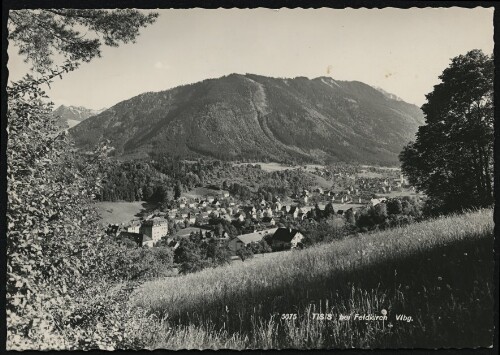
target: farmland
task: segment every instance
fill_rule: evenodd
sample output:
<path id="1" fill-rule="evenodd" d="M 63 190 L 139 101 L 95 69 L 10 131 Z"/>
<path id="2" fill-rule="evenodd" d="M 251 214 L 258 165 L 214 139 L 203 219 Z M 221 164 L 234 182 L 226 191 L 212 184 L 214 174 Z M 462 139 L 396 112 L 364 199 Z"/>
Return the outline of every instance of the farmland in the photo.
<path id="1" fill-rule="evenodd" d="M 149 313 L 153 318 L 134 320 L 129 329 L 129 335 L 141 346 L 151 349 L 158 348 L 176 349 L 187 348 L 306 348 L 351 347 L 366 348 L 389 347 L 467 347 L 492 345 L 493 332 L 493 260 L 492 256 L 493 226 L 491 209 L 427 221 L 386 231 L 354 236 L 328 244 L 318 245 L 305 250 L 284 252 L 272 258 L 260 258 L 179 277 L 147 282 L 130 297 L 130 304 Z M 383 309 L 387 311 L 387 321 L 357 321 L 352 318 L 356 314 L 380 315 Z M 315 319 L 314 313 L 331 314 L 331 319 L 322 321 Z M 396 320 L 397 314 L 411 317 L 411 321 Z M 284 320 L 282 314 L 296 315 L 294 319 Z M 339 320 L 340 315 L 351 315 L 351 320 Z"/>

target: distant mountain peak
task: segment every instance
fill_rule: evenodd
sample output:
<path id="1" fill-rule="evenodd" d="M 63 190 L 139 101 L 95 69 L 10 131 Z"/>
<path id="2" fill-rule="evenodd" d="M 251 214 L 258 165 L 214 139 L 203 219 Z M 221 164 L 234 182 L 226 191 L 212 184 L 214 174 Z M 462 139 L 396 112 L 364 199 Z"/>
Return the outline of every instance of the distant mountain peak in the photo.
<path id="1" fill-rule="evenodd" d="M 62 129 L 70 128 L 76 125 L 90 117 L 94 116 L 106 110 L 105 108 L 99 110 L 89 109 L 85 107 L 81 106 L 61 105 L 53 111 L 53 115 L 58 118 L 58 124 Z"/>

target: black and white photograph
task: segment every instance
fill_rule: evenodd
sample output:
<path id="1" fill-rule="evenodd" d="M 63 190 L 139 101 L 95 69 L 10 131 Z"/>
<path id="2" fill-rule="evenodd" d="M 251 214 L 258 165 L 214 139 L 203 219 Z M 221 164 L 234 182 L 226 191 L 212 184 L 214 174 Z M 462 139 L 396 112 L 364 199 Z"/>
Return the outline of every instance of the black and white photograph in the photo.
<path id="1" fill-rule="evenodd" d="M 398 8 L 167 8 L 116 8 L 116 3 L 108 8 L 55 7 L 9 8 L 6 17 L 6 76 L 2 96 L 2 166 L 6 190 L 3 203 L 6 259 L 6 350 L 25 350 L 338 349 L 431 349 L 492 348 L 495 336 L 494 165 L 494 6 Z"/>

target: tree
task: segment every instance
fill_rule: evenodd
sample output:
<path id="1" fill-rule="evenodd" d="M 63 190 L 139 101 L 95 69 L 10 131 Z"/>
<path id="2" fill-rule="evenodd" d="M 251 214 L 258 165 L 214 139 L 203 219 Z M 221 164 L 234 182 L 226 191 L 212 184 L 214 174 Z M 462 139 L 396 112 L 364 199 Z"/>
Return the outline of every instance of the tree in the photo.
<path id="1" fill-rule="evenodd" d="M 135 10 L 18 10 L 9 12 L 9 40 L 18 46 L 20 52 L 39 74 L 37 78 L 30 74 L 7 87 L 8 105 L 7 180 L 9 204 L 7 210 L 7 262 L 8 278 L 6 288 L 7 328 L 7 348 L 16 350 L 39 349 L 89 349 L 105 345 L 109 350 L 119 342 L 120 330 L 115 328 L 115 324 L 124 323 L 124 318 L 120 318 L 120 304 L 107 297 L 107 291 L 114 281 L 128 279 L 141 254 L 105 236 L 98 226 L 98 216 L 91 204 L 93 194 L 98 194 L 101 187 L 103 159 L 109 151 L 105 145 L 101 145 L 89 156 L 78 156 L 70 145 L 65 132 L 60 133 L 52 116 L 52 105 L 40 86 L 50 83 L 56 77 L 76 68 L 80 62 L 90 60 L 99 55 L 100 42 L 98 38 L 86 39 L 75 28 L 85 28 L 102 36 L 106 45 L 114 45 L 134 40 L 140 28 L 152 22 L 155 16 L 144 15 Z M 51 66 L 54 51 L 68 60 L 62 67 Z M 101 304 L 99 311 L 93 301 Z"/>
<path id="2" fill-rule="evenodd" d="M 402 204 L 401 200 L 397 199 L 390 199 L 386 202 L 387 206 L 387 211 L 389 215 L 394 215 L 401 214 L 403 210 Z"/>
<path id="3" fill-rule="evenodd" d="M 353 226 L 357 225 L 356 224 L 356 221 L 354 212 L 351 208 L 344 212 L 344 217 L 347 223 L 348 223 Z"/>
<path id="4" fill-rule="evenodd" d="M 134 42 L 139 34 L 139 29 L 153 23 L 159 14 L 153 12 L 145 14 L 133 9 L 108 10 L 92 9 L 49 9 L 29 10 L 28 9 L 10 11 L 8 24 L 9 34 L 9 40 L 13 41 L 19 49 L 19 54 L 25 57 L 25 61 L 31 63 L 33 71 L 44 72 L 53 66 L 53 54 L 57 54 L 77 65 L 82 62 L 88 62 L 96 57 L 100 57 L 102 44 L 115 47 L 122 43 Z"/>
<path id="5" fill-rule="evenodd" d="M 325 217 L 329 217 L 330 216 L 335 215 L 335 211 L 332 203 L 330 202 L 327 204 L 326 204 L 325 208 L 323 214 L 324 212 Z"/>
<path id="6" fill-rule="evenodd" d="M 182 190 L 181 186 L 180 181 L 177 181 L 177 182 L 174 189 L 174 199 L 176 200 L 180 198 L 181 196 Z"/>
<path id="7" fill-rule="evenodd" d="M 376 224 L 380 224 L 384 222 L 385 222 L 386 218 L 388 217 L 387 206 L 386 204 L 382 202 L 372 207 L 371 211 L 372 213 L 373 218 Z"/>
<path id="8" fill-rule="evenodd" d="M 237 250 L 236 255 L 241 258 L 242 261 L 244 261 L 248 259 L 253 258 L 254 253 L 253 253 L 251 249 L 245 246 L 246 247 L 240 248 L 242 249 Z"/>
<path id="9" fill-rule="evenodd" d="M 433 206 L 434 213 L 439 212 L 445 213 L 470 208 L 488 206 L 493 202 L 492 182 L 493 178 L 493 87 L 494 69 L 493 58 L 478 50 L 472 50 L 466 54 L 453 58 L 449 67 L 439 76 L 441 83 L 435 86 L 433 91 L 426 96 L 427 101 L 422 107 L 425 117 L 425 124 L 419 128 L 416 140 L 407 145 L 400 154 L 403 173 L 408 177 L 410 183 L 429 196 L 429 204 Z"/>

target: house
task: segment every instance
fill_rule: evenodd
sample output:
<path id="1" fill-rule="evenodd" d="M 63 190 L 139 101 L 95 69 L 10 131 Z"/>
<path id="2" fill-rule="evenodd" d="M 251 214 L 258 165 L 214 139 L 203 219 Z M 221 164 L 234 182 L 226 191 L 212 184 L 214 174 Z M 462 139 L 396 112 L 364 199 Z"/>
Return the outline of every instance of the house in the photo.
<path id="1" fill-rule="evenodd" d="M 120 226 L 116 224 L 111 224 L 107 227 L 106 234 L 107 234 L 111 236 L 118 236 L 120 232 Z"/>
<path id="2" fill-rule="evenodd" d="M 152 247 L 154 246 L 154 242 L 152 238 L 147 235 L 142 233 L 126 232 L 121 232 L 119 236 L 124 239 L 128 239 L 134 242 L 140 247 Z"/>
<path id="3" fill-rule="evenodd" d="M 178 206 L 178 207 L 182 209 L 186 207 L 186 204 L 184 202 L 180 202 Z"/>
<path id="4" fill-rule="evenodd" d="M 291 209 L 291 206 L 290 205 L 286 205 L 282 207 L 282 209 L 285 213 L 289 213 Z"/>
<path id="5" fill-rule="evenodd" d="M 185 220 L 181 218 L 177 218 L 172 221 L 177 225 L 185 225 Z"/>
<path id="6" fill-rule="evenodd" d="M 154 243 L 155 243 L 163 237 L 167 235 L 168 231 L 168 223 L 166 220 L 159 218 L 155 218 L 143 222 L 140 227 L 139 232 L 148 236 L 152 239 Z"/>
<path id="7" fill-rule="evenodd" d="M 207 196 L 206 201 L 209 203 L 213 203 L 215 199 L 213 196 Z"/>
<path id="8" fill-rule="evenodd" d="M 235 254 L 239 250 L 243 248 L 250 243 L 254 242 L 258 242 L 263 239 L 267 235 L 272 235 L 276 232 L 277 228 L 272 228 L 274 229 L 269 229 L 251 233 L 241 235 L 236 237 L 229 241 L 228 246 L 232 253 Z"/>
<path id="9" fill-rule="evenodd" d="M 298 208 L 294 206 L 290 211 L 290 215 L 291 213 L 294 219 L 296 219 L 297 218 L 299 213 L 299 209 Z"/>
<path id="10" fill-rule="evenodd" d="M 134 233 L 139 233 L 140 225 L 141 224 L 137 222 L 139 221 L 132 221 L 129 225 L 125 227 L 125 229 L 127 232 Z"/>
<path id="11" fill-rule="evenodd" d="M 308 197 L 309 196 L 305 195 L 301 198 L 301 202 L 303 202 L 305 204 L 309 203 L 308 202 Z"/>
<path id="12" fill-rule="evenodd" d="M 293 249 L 298 247 L 302 247 L 302 243 L 304 236 L 298 230 L 289 228 L 278 228 L 271 238 L 271 247 L 275 250 L 292 248 Z"/>
<path id="13" fill-rule="evenodd" d="M 190 236 L 192 234 L 201 234 L 203 238 L 209 237 L 211 236 L 211 232 L 209 229 L 203 228 L 187 227 L 176 232 L 174 236 L 178 238 L 186 238 Z"/>
<path id="14" fill-rule="evenodd" d="M 262 220 L 263 223 L 267 223 L 273 226 L 277 223 L 276 222 L 274 218 L 272 217 L 264 217 Z"/>
<path id="15" fill-rule="evenodd" d="M 264 216 L 268 217 L 272 217 L 273 216 L 273 212 L 271 208 L 267 208 L 264 212 Z"/>
<path id="16" fill-rule="evenodd" d="M 203 212 L 200 214 L 200 218 L 203 220 L 208 220 L 209 218 L 209 213 L 207 212 Z"/>
<path id="17" fill-rule="evenodd" d="M 376 199 L 377 198 L 372 198 L 370 201 L 371 205 L 374 206 L 375 206 L 380 203 L 386 201 L 386 198 L 382 198 Z"/>
<path id="18" fill-rule="evenodd" d="M 242 213 L 238 213 L 234 216 L 235 218 L 235 219 L 241 222 L 242 222 L 246 219 L 246 215 L 245 215 Z"/>
<path id="19" fill-rule="evenodd" d="M 222 235 L 218 235 L 217 238 L 220 239 L 229 239 L 230 236 L 229 235 L 226 231 L 224 231 L 220 234 Z"/>
<path id="20" fill-rule="evenodd" d="M 178 241 L 173 240 L 168 243 L 168 245 L 169 247 L 175 250 L 180 246 L 180 242 Z"/>
<path id="21" fill-rule="evenodd" d="M 282 209 L 282 205 L 279 201 L 275 203 L 275 212 L 277 212 L 281 210 Z"/>
<path id="22" fill-rule="evenodd" d="M 306 214 L 312 210 L 314 208 L 311 206 L 301 206 L 303 207 L 299 207 L 299 214 Z"/>
<path id="23" fill-rule="evenodd" d="M 173 211 L 169 211 L 167 215 L 169 217 L 167 218 L 174 219 L 177 215 L 177 213 Z"/>
<path id="24" fill-rule="evenodd" d="M 264 212 L 260 209 L 253 215 L 251 215 L 255 218 L 260 219 L 264 217 Z"/>

